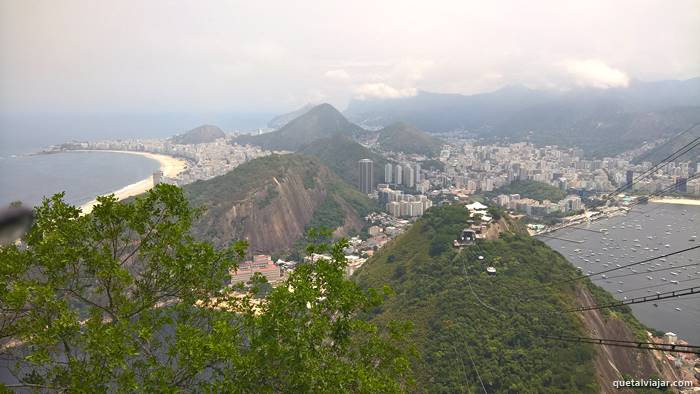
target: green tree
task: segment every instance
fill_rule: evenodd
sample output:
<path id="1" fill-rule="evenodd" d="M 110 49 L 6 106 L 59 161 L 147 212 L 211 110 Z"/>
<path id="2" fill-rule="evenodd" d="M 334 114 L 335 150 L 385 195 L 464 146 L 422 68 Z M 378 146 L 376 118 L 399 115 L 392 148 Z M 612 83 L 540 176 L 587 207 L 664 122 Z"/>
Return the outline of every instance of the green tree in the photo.
<path id="1" fill-rule="evenodd" d="M 198 212 L 191 209 L 180 188 L 160 184 L 145 195 L 127 203 L 118 203 L 113 196 L 100 197 L 92 213 L 84 216 L 79 209 L 64 203 L 62 193 L 47 199 L 36 210 L 36 222 L 22 244 L 0 247 L 0 336 L 3 356 L 12 360 L 12 370 L 18 382 L 4 388 L 28 387 L 44 391 L 97 392 L 164 392 L 199 391 L 252 392 L 402 392 L 411 382 L 405 334 L 407 326 L 393 322 L 382 326 L 363 321 L 358 317 L 380 304 L 386 295 L 373 290 L 365 291 L 344 277 L 346 262 L 342 253 L 345 242 L 311 247 L 313 251 L 330 253 L 331 258 L 299 266 L 282 285 L 270 289 L 259 276 L 248 293 L 233 293 L 225 283 L 231 269 L 245 253 L 245 244 L 240 242 L 220 250 L 193 238 L 188 231 Z"/>

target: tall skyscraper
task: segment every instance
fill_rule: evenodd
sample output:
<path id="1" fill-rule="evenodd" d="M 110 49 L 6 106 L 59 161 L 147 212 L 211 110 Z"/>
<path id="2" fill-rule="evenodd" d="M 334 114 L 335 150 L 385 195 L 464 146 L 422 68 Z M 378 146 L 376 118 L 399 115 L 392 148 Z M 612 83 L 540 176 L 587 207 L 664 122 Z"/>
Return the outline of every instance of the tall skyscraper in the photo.
<path id="1" fill-rule="evenodd" d="M 421 165 L 420 163 L 416 163 L 414 167 L 415 183 L 418 184 L 422 181 L 421 176 Z"/>
<path id="2" fill-rule="evenodd" d="M 402 173 L 402 166 L 399 164 L 397 164 L 394 169 L 394 182 L 397 186 L 398 185 L 402 184 L 402 178 L 403 180 Z"/>
<path id="3" fill-rule="evenodd" d="M 385 165 L 384 172 L 385 183 L 390 184 L 392 183 L 393 168 L 392 164 L 388 163 Z"/>
<path id="4" fill-rule="evenodd" d="M 626 183 L 625 187 L 629 189 L 632 185 L 634 178 L 634 171 L 630 170 L 626 171 Z"/>
<path id="5" fill-rule="evenodd" d="M 414 187 L 415 183 L 414 184 L 415 178 L 414 171 L 412 167 L 410 165 L 406 165 L 404 169 L 403 170 L 403 183 L 408 187 Z"/>
<path id="6" fill-rule="evenodd" d="M 372 160 L 368 159 L 362 159 L 358 161 L 359 169 L 359 188 L 363 193 L 368 194 L 372 193 L 373 187 L 373 181 L 374 177 L 373 170 L 373 164 Z"/>

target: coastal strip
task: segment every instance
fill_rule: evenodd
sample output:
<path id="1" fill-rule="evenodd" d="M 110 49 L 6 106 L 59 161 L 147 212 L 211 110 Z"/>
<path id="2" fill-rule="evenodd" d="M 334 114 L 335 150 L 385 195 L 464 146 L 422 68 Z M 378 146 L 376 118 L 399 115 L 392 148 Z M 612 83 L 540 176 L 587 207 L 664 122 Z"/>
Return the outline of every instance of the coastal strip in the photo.
<path id="1" fill-rule="evenodd" d="M 186 160 L 166 155 L 147 152 L 126 151 L 116 150 L 76 150 L 74 151 L 93 152 L 100 152 L 121 153 L 139 155 L 158 161 L 160 164 L 160 170 L 165 178 L 175 178 L 186 168 L 187 164 Z M 114 194 L 118 200 L 122 200 L 134 196 L 142 194 L 149 190 L 153 187 L 153 177 L 150 176 L 142 180 L 123 187 L 109 194 Z M 93 207 L 98 203 L 96 199 L 81 206 L 82 212 L 86 214 L 92 211 Z"/>
<path id="2" fill-rule="evenodd" d="M 665 197 L 660 198 L 653 198 L 648 201 L 651 203 L 657 203 L 672 204 L 685 205 L 700 206 L 700 199 L 681 198 Z"/>

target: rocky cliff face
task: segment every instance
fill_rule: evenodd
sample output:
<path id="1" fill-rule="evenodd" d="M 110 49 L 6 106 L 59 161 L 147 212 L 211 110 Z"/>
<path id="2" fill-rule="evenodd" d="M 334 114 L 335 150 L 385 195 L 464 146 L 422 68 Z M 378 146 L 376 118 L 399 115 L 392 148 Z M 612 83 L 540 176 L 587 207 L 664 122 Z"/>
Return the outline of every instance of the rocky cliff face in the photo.
<path id="1" fill-rule="evenodd" d="M 594 361 L 597 382 L 602 393 L 633 393 L 633 390 L 619 390 L 612 386 L 614 380 L 625 380 L 624 376 L 632 376 L 638 379 L 647 379 L 654 375 L 668 381 L 680 380 L 673 368 L 663 356 L 661 352 L 656 352 L 609 346 L 595 346 L 596 354 Z M 619 318 L 610 315 L 606 315 L 599 310 L 593 310 L 581 315 L 586 330 L 590 337 L 601 338 L 610 338 L 622 340 L 636 341 L 635 334 L 628 324 Z M 579 287 L 576 294 L 578 302 L 582 305 L 592 305 L 597 303 L 587 289 Z"/>
<path id="2" fill-rule="evenodd" d="M 273 182 L 268 189 L 254 192 L 249 200 L 240 201 L 230 206 L 223 216 L 214 217 L 212 225 L 220 229 L 222 233 L 223 239 L 245 239 L 249 242 L 251 251 L 268 251 L 290 247 L 293 243 L 303 235 L 305 227 L 310 221 L 315 210 L 326 197 L 327 191 L 320 187 L 305 189 L 302 178 L 297 174 L 290 174 L 280 180 L 273 178 Z M 279 195 L 265 206 L 261 206 L 272 190 Z"/>
<path id="3" fill-rule="evenodd" d="M 198 182 L 187 188 L 194 203 L 207 209 L 200 221 L 195 225 L 196 233 L 220 245 L 241 239 L 248 240 L 250 253 L 268 253 L 289 249 L 295 242 L 303 237 L 317 210 L 328 199 L 333 199 L 342 208 L 336 214 L 340 234 L 360 230 L 363 224 L 355 199 L 370 201 L 346 184 L 316 159 L 297 155 L 273 155 L 247 163 L 228 174 L 205 182 Z"/>

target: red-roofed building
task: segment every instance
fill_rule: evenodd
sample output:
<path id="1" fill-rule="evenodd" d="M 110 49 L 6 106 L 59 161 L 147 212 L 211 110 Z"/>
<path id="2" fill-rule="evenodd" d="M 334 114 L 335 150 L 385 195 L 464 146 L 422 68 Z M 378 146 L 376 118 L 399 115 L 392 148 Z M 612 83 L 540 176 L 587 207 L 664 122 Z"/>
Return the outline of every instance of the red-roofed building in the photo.
<path id="1" fill-rule="evenodd" d="M 239 264 L 238 270 L 231 270 L 231 283 L 234 284 L 240 282 L 246 283 L 250 280 L 254 273 L 259 272 L 267 278 L 268 282 L 274 283 L 282 277 L 281 269 L 276 265 L 274 263 L 269 255 L 255 255 L 252 260 L 245 261 Z"/>

